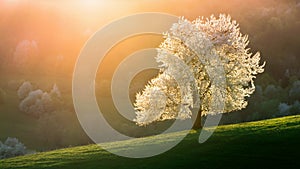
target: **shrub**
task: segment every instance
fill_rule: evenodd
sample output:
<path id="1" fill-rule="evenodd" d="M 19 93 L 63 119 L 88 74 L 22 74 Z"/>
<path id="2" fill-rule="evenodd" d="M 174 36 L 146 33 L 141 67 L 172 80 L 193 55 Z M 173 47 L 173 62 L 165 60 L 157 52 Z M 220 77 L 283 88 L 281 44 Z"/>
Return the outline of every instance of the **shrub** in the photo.
<path id="1" fill-rule="evenodd" d="M 280 103 L 278 107 L 279 111 L 278 114 L 281 116 L 289 115 L 289 111 L 291 106 L 287 105 L 289 104 L 284 103 Z"/>
<path id="2" fill-rule="evenodd" d="M 44 93 L 40 90 L 34 90 L 36 91 L 31 91 L 25 99 L 21 101 L 21 103 L 19 105 L 19 109 L 24 112 L 28 114 L 37 115 L 39 113 L 36 108 L 37 106 L 36 102 L 40 102 L 37 100 L 40 100 L 43 94 Z"/>
<path id="3" fill-rule="evenodd" d="M 32 115 L 36 117 L 40 117 L 41 115 L 42 114 L 49 113 L 55 110 L 55 109 L 54 105 L 50 96 L 47 92 L 43 92 L 43 91 L 39 89 L 40 90 L 31 91 L 27 97 L 23 100 L 21 102 L 19 106 L 19 109 L 24 112 L 28 114 Z"/>
<path id="4" fill-rule="evenodd" d="M 18 91 L 18 95 L 21 100 L 27 97 L 29 93 L 33 90 L 33 88 L 30 82 L 27 81 L 25 82 L 19 87 Z"/>
<path id="5" fill-rule="evenodd" d="M 24 99 L 20 102 L 19 107 L 20 110 L 28 114 L 38 118 L 43 114 L 51 113 L 57 109 L 57 107 L 60 107 L 58 103 L 60 103 L 60 99 L 61 95 L 59 90 L 56 84 L 55 84 L 52 89 L 50 93 L 50 94 L 39 89 L 38 90 L 30 91 Z M 24 86 L 22 89 L 30 89 L 29 87 L 25 88 Z M 22 93 L 26 93 L 24 92 L 19 92 Z M 29 86 L 28 84 L 25 86 Z M 30 90 L 25 90 L 28 91 Z"/>
<path id="6" fill-rule="evenodd" d="M 295 101 L 293 105 L 291 106 L 289 110 L 290 114 L 291 115 L 300 114 L 300 105 L 299 101 Z"/>
<path id="7" fill-rule="evenodd" d="M 299 101 L 295 101 L 294 104 L 290 105 L 289 105 L 285 103 L 280 103 L 278 107 L 279 111 L 278 113 L 280 116 L 291 115 L 300 114 L 300 103 Z"/>
<path id="8" fill-rule="evenodd" d="M 14 138 L 12 138 L 8 137 L 4 144 L 0 141 L 0 159 L 13 157 L 27 154 L 27 152 L 26 148 L 18 139 Z"/>

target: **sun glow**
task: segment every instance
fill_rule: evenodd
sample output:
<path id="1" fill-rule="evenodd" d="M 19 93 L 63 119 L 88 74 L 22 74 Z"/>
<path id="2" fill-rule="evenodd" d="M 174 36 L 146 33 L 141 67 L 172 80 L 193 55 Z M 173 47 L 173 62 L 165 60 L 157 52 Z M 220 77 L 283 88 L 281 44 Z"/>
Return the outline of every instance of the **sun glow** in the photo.
<path id="1" fill-rule="evenodd" d="M 89 9 L 101 6 L 102 5 L 106 2 L 102 0 L 80 0 L 78 4 L 80 5 L 80 7 L 84 8 Z"/>
<path id="2" fill-rule="evenodd" d="M 5 0 L 1 2 L 0 0 L 0 5 L 6 7 L 12 7 L 18 4 L 19 4 L 19 0 Z"/>
<path id="3" fill-rule="evenodd" d="M 3 2 L 10 3 L 16 3 L 20 0 L 6 0 Z"/>

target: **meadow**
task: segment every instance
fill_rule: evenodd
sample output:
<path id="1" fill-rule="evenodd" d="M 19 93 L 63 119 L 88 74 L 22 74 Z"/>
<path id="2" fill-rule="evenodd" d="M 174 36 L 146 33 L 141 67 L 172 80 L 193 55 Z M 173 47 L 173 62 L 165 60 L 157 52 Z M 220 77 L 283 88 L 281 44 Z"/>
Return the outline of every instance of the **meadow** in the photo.
<path id="1" fill-rule="evenodd" d="M 202 144 L 198 143 L 199 132 L 193 131 L 178 145 L 172 149 L 160 155 L 148 158 L 136 159 L 131 159 L 114 155 L 102 149 L 97 145 L 93 144 L 89 145 L 63 149 L 41 153 L 0 160 L 0 165 L 2 169 L 16 168 L 29 169 L 45 169 L 57 169 L 61 168 L 65 169 L 84 168 L 117 168 L 121 169 L 130 168 L 155 168 L 159 169 L 174 168 L 253 168 L 298 168 L 299 163 L 300 115 L 279 118 L 238 124 L 219 126 L 210 139 L 206 142 Z M 138 138 L 133 140 L 105 143 L 120 151 L 131 151 L 130 144 L 134 143 L 136 145 L 144 146 Z M 167 139 L 171 140 L 181 135 L 182 132 L 168 133 L 170 134 L 161 135 L 161 139 L 153 139 L 153 137 L 149 137 L 143 138 L 152 141 L 152 144 L 161 144 L 161 141 Z M 206 128 L 203 130 L 210 130 L 210 128 Z"/>

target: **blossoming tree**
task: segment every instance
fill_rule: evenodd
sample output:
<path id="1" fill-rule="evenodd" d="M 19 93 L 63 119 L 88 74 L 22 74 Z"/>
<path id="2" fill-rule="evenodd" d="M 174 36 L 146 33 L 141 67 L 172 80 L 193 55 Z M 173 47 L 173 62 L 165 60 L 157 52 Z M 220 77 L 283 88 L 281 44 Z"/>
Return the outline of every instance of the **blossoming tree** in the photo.
<path id="1" fill-rule="evenodd" d="M 170 28 L 169 32 L 164 34 L 164 41 L 159 47 L 156 59 L 160 66 L 160 72 L 157 77 L 149 81 L 141 93 L 137 93 L 135 103 L 136 117 L 134 120 L 137 124 L 142 126 L 157 121 L 161 121 L 169 119 L 185 119 L 195 117 L 194 129 L 198 129 L 202 127 L 201 122 L 201 116 L 210 114 L 230 112 L 244 108 L 248 105 L 244 97 L 248 97 L 255 91 L 254 79 L 258 73 L 262 73 L 264 65 L 260 65 L 260 53 L 253 54 L 249 52 L 247 35 L 242 35 L 239 28 L 239 25 L 228 16 L 222 14 L 217 18 L 213 16 L 206 19 L 202 17 L 191 22 L 186 19 L 182 18 Z M 221 108 L 214 107 L 212 103 L 216 102 L 216 98 L 221 98 L 225 105 Z M 193 115 L 193 108 L 197 108 L 196 115 Z"/>

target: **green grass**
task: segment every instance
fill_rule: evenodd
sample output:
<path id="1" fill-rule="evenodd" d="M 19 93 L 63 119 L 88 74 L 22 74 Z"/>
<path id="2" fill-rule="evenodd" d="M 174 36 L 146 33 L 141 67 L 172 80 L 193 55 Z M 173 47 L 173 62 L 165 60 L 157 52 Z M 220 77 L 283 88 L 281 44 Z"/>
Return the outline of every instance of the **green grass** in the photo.
<path id="1" fill-rule="evenodd" d="M 5 104 L 1 104 L 0 107 L 0 140 L 4 142 L 7 137 L 15 137 L 21 139 L 23 143 L 27 145 L 30 148 L 37 147 L 37 144 L 33 145 L 32 140 L 28 135 L 31 135 L 34 131 L 37 126 L 37 120 L 21 112 L 18 107 L 19 101 L 18 97 L 17 96 L 16 91 L 7 90 L 6 93 Z"/>
<path id="2" fill-rule="evenodd" d="M 191 133 L 178 145 L 169 151 L 160 155 L 148 158 L 140 159 L 131 159 L 114 155 L 102 149 L 96 145 L 92 145 L 70 148 L 7 159 L 0 161 L 0 169 L 15 168 L 35 168 L 39 169 L 48 168 L 58 169 L 60 168 L 67 169 L 86 168 L 84 169 L 95 168 L 116 168 L 120 169 L 145 168 L 165 169 L 184 168 L 190 169 L 197 168 L 205 169 L 218 168 L 274 168 L 299 168 L 300 164 L 300 115 L 274 119 L 231 125 L 219 126 L 210 139 L 206 142 L 202 144 L 198 143 L 199 132 Z M 138 140 L 131 140 L 129 141 L 113 142 L 107 144 L 121 151 L 130 151 L 131 147 L 127 145 L 133 142 L 136 146 L 144 144 Z M 161 144 L 165 139 L 172 140 L 182 134 L 182 132 L 177 132 L 159 136 L 161 139 L 153 139 L 152 137 L 142 138 L 152 142 L 150 144 Z"/>

